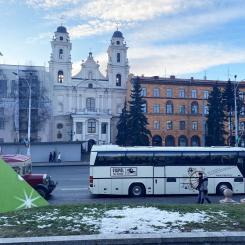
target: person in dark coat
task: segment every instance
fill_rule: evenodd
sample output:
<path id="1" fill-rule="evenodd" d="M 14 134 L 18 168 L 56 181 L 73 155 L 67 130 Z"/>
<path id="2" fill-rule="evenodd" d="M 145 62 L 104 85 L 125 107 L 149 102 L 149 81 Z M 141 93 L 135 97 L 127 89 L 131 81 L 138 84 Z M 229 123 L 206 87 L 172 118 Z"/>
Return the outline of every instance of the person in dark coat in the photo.
<path id="1" fill-rule="evenodd" d="M 56 162 L 56 155 L 57 155 L 55 150 L 53 153 L 53 162 Z"/>
<path id="2" fill-rule="evenodd" d="M 198 185 L 196 189 L 199 191 L 198 195 L 198 199 L 197 203 L 202 204 L 203 204 L 205 200 L 209 203 L 211 203 L 210 199 L 208 197 L 208 178 L 203 176 L 203 173 L 201 172 L 199 172 L 198 183 Z"/>
<path id="3" fill-rule="evenodd" d="M 203 174 L 204 173 L 200 172 L 198 174 L 198 184 L 196 188 L 197 191 L 198 189 L 198 198 L 197 203 L 200 204 L 202 199 L 201 186 L 203 179 Z"/>
<path id="4" fill-rule="evenodd" d="M 52 162 L 53 160 L 53 156 L 52 152 L 50 152 L 49 157 L 49 162 Z"/>

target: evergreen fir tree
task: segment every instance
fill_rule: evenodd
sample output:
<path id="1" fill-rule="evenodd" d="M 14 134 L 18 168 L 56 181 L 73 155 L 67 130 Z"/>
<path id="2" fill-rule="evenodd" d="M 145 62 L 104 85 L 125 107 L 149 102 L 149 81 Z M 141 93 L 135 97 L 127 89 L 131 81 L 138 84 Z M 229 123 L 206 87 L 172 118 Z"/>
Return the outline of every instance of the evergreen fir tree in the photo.
<path id="1" fill-rule="evenodd" d="M 127 103 L 125 100 L 124 106 L 120 115 L 120 116 L 119 120 L 117 124 L 117 128 L 118 132 L 116 138 L 116 144 L 121 145 L 119 146 L 124 146 L 128 145 L 128 121 L 129 115 L 127 109 Z"/>
<path id="2" fill-rule="evenodd" d="M 150 144 L 149 138 L 151 135 L 150 131 L 147 128 L 148 122 L 146 117 L 143 112 L 143 108 L 145 104 L 145 102 L 141 94 L 142 89 L 141 88 L 139 81 L 139 77 L 137 77 L 137 78 L 133 80 L 133 87 L 131 91 L 131 101 L 129 102 L 130 106 L 128 125 L 129 135 L 129 142 L 128 140 L 129 145 L 134 146 L 146 146 Z"/>
<path id="3" fill-rule="evenodd" d="M 225 136 L 224 124 L 224 120 L 225 116 L 224 111 L 224 105 L 222 99 L 222 95 L 221 91 L 218 87 L 217 82 L 213 87 L 213 89 L 208 99 L 208 104 L 209 112 L 207 120 L 207 125 L 208 133 L 206 141 L 207 146 L 220 146 L 224 145 L 225 141 L 224 134 Z"/>
<path id="4" fill-rule="evenodd" d="M 228 122 L 229 120 L 229 125 L 231 125 L 232 125 L 232 117 L 234 110 L 234 87 L 230 80 L 227 81 L 229 82 L 227 82 L 224 90 L 222 95 L 223 99 L 224 108 L 225 112 L 225 115 Z M 232 142 L 232 127 L 230 126 L 229 133 L 229 145 L 234 145 L 235 142 Z"/>

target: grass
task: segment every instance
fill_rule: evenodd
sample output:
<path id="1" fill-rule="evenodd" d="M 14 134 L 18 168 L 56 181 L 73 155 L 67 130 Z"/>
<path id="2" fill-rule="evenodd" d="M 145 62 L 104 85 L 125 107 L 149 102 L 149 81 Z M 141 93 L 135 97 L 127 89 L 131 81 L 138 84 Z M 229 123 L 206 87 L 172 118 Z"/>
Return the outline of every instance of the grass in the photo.
<path id="1" fill-rule="evenodd" d="M 98 234 L 100 233 L 101 220 L 106 216 L 106 211 L 117 209 L 121 210 L 126 207 L 123 205 L 96 205 L 75 205 L 53 206 L 25 210 L 0 214 L 0 237 L 18 237 L 41 236 L 67 235 Z M 209 219 L 202 222 L 197 222 L 177 223 L 167 222 L 163 225 L 172 231 L 190 232 L 198 230 L 207 231 L 245 231 L 245 205 L 240 204 L 234 205 L 215 205 L 146 205 L 144 207 L 154 207 L 163 211 L 174 212 L 178 212 L 183 215 L 187 213 L 202 213 L 209 217 Z M 127 233 L 140 231 L 141 230 L 135 223 L 131 229 L 124 232 L 125 234 Z M 164 227 L 161 225 L 152 224 L 152 228 L 157 231 L 161 231 Z M 124 217 L 119 214 L 112 217 L 114 219 L 120 220 Z M 135 205 L 126 205 L 130 208 L 135 208 Z M 140 220 L 145 218 L 143 216 Z"/>

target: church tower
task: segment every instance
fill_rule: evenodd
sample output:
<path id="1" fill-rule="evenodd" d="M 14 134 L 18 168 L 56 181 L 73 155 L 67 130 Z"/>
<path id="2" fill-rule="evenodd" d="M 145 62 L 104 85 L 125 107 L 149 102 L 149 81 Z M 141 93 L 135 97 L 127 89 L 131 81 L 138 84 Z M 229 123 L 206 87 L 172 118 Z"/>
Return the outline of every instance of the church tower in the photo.
<path id="1" fill-rule="evenodd" d="M 126 84 L 128 77 L 129 72 L 129 68 L 127 56 L 127 50 L 128 48 L 124 39 L 122 32 L 118 31 L 114 32 L 112 37 L 110 46 L 109 46 L 107 51 L 108 55 L 107 74 L 109 82 L 111 87 L 115 88 L 119 88 L 126 89 Z"/>
<path id="2" fill-rule="evenodd" d="M 71 81 L 71 69 L 72 71 L 71 54 L 70 54 L 72 47 L 72 45 L 70 41 L 69 34 L 64 26 L 59 26 L 56 31 L 52 41 L 51 42 L 52 51 L 49 63 L 49 70 L 51 77 L 52 80 L 55 85 L 65 85 L 70 83 Z"/>

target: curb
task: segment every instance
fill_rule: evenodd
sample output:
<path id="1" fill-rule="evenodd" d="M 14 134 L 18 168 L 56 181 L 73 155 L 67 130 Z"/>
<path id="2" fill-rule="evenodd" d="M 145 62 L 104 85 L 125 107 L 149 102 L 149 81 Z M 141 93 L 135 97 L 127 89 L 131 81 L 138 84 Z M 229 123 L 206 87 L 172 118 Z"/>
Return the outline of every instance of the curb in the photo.
<path id="1" fill-rule="evenodd" d="M 98 244 L 103 245 L 122 244 L 120 245 L 133 244 L 143 244 L 147 245 L 154 244 L 163 244 L 165 245 L 170 244 L 174 245 L 175 244 L 185 245 L 190 244 L 220 245 L 227 244 L 231 245 L 244 244 L 245 242 L 245 232 L 187 232 L 183 233 L 173 233 L 155 234 L 151 235 L 147 234 L 125 234 L 103 235 L 64 236 L 44 237 L 17 238 L 0 238 L 0 244 L 11 244 L 15 245 L 26 244 L 32 244 L 45 245 L 49 244 L 60 245 L 77 245 L 79 244 L 94 245 Z"/>

